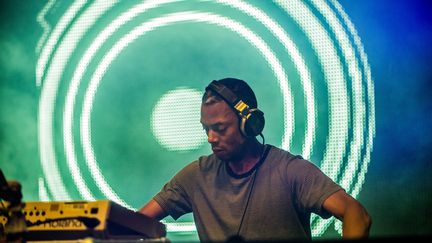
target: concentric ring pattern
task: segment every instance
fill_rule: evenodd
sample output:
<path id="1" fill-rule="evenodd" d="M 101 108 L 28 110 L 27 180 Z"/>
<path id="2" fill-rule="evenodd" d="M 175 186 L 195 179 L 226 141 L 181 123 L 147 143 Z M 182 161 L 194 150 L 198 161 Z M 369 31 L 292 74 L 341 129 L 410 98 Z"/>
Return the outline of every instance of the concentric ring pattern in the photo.
<path id="1" fill-rule="evenodd" d="M 233 75 L 245 77 L 256 90 L 261 109 L 265 112 L 267 123 L 264 132 L 267 141 L 311 160 L 355 198 L 359 195 L 367 172 L 375 134 L 374 86 L 367 56 L 354 26 L 340 4 L 335 0 L 248 1 L 233 0 L 195 1 L 168 0 L 148 1 L 97 1 L 49 1 L 37 18 L 45 30 L 37 45 L 36 85 L 40 88 L 39 115 L 38 127 L 41 165 L 45 176 L 39 180 L 40 200 L 62 200 L 107 198 L 132 209 L 145 202 L 177 170 L 207 150 L 205 136 L 196 130 L 191 118 L 180 125 L 174 122 L 182 117 L 199 118 L 199 110 L 193 105 L 205 84 L 216 76 Z M 324 220 L 314 216 L 311 220 L 314 237 L 322 235 L 335 219 Z M 149 192 L 132 198 L 128 196 L 130 188 L 124 178 L 132 179 L 135 184 L 149 185 Z M 169 231 L 195 231 L 192 221 L 167 222 Z M 182 164 L 174 164 L 161 154 L 169 154 L 173 160 L 180 159 Z M 49 15 L 58 17 L 51 25 L 44 19 Z M 149 175 L 160 173 L 158 181 Z M 181 96 L 169 99 L 174 91 Z M 340 224 L 336 221 L 335 228 L 340 232 Z M 119 148 L 122 144 L 134 149 Z M 144 175 L 135 180 L 135 173 Z M 115 164 L 119 170 L 109 170 Z"/>

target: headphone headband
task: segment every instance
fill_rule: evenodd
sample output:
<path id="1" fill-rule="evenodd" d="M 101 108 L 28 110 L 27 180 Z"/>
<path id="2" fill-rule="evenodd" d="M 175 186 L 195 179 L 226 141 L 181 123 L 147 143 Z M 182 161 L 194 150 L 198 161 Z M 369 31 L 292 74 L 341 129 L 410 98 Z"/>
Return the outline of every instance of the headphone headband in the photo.
<path id="1" fill-rule="evenodd" d="M 206 90 L 210 89 L 211 90 L 217 93 L 222 98 L 230 104 L 235 104 L 238 102 L 239 98 L 228 88 L 227 87 L 216 80 L 214 80 L 207 86 Z"/>

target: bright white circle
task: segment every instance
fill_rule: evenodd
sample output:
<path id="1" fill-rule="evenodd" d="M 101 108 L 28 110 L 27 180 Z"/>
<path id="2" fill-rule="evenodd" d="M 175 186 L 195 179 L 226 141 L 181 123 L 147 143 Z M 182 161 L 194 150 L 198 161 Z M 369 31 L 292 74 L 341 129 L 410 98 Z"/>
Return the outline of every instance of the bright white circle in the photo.
<path id="1" fill-rule="evenodd" d="M 160 145 L 169 150 L 174 151 L 186 151 L 198 148 L 206 142 L 206 136 L 199 121 L 200 121 L 200 116 L 201 92 L 194 89 L 183 87 L 179 87 L 174 90 L 170 90 L 161 97 L 153 109 L 151 116 L 151 129 L 156 139 Z"/>

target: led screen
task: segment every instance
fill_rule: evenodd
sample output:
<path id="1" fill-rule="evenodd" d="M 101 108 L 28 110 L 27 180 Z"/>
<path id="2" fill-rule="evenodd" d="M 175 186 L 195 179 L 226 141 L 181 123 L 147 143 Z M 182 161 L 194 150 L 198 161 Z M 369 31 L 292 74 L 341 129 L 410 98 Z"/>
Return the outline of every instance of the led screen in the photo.
<path id="1" fill-rule="evenodd" d="M 431 9 L 427 2 L 410 3 L 327 1 L 282 1 L 194 1 L 70 1 L 51 0 L 32 4 L 2 2 L 1 43 L 1 116 L 0 165 L 7 177 L 21 180 L 25 200 L 52 201 L 109 199 L 131 209 L 139 209 L 180 169 L 200 156 L 212 153 L 199 120 L 202 91 L 211 80 L 232 77 L 246 80 L 255 91 L 260 109 L 265 112 L 266 124 L 263 134 L 266 142 L 300 155 L 316 164 L 325 173 L 366 206 L 375 221 L 371 232 L 373 236 L 428 233 L 425 216 L 420 227 L 403 227 L 404 222 L 392 222 L 387 217 L 395 215 L 405 222 L 411 222 L 407 196 L 414 194 L 421 210 L 429 210 L 431 180 L 427 175 L 431 160 L 430 117 L 430 99 L 427 92 L 431 74 L 425 61 L 431 57 L 430 37 Z M 192 216 L 187 214 L 178 220 L 164 219 L 171 239 L 197 239 Z M 341 237 L 341 222 L 332 218 L 325 220 L 313 215 L 311 222 L 313 236 L 317 238 Z"/>

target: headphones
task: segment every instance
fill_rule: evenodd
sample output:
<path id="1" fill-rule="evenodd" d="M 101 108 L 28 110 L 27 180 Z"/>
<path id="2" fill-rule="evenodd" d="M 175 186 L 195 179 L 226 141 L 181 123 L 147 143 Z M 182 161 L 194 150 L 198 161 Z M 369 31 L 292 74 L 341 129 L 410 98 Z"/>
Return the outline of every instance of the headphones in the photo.
<path id="1" fill-rule="evenodd" d="M 214 79 L 206 88 L 206 90 L 211 89 L 209 90 L 213 91 L 226 101 L 231 108 L 236 112 L 240 119 L 240 130 L 243 135 L 247 137 L 254 137 L 260 134 L 264 127 L 265 121 L 263 112 L 257 108 L 251 108 L 232 91 L 227 87 L 218 81 Z"/>

